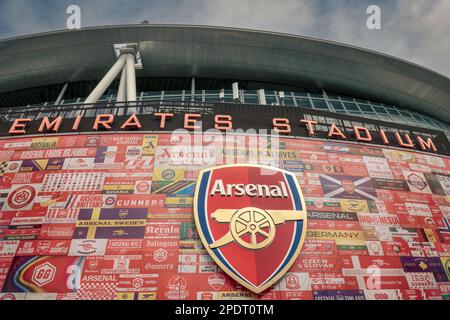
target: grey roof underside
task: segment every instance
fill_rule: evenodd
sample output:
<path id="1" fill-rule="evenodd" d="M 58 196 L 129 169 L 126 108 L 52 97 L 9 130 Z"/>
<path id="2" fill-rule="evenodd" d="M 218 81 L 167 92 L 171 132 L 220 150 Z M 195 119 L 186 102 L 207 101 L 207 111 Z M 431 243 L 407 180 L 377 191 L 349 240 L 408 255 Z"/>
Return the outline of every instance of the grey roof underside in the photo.
<path id="1" fill-rule="evenodd" d="M 363 49 L 326 41 L 290 35 L 239 29 L 199 26 L 163 25 L 134 25 L 89 28 L 80 30 L 61 31 L 16 38 L 0 41 L 0 94 L 17 90 L 73 81 L 84 81 L 100 79 L 115 61 L 113 44 L 138 42 L 144 69 L 138 72 L 138 77 L 189 77 L 194 75 L 200 78 L 209 78 L 258 81 L 321 89 L 397 105 L 424 113 L 449 123 L 450 119 L 450 79 L 435 72 L 396 58 Z"/>

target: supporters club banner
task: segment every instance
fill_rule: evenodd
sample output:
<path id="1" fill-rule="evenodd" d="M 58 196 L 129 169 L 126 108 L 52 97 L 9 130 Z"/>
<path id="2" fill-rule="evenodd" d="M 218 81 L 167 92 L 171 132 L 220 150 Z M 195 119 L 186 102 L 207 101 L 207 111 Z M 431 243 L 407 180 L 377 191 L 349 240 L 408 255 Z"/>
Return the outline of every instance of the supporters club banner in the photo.
<path id="1" fill-rule="evenodd" d="M 93 239 L 124 238 L 141 238 L 144 236 L 147 212 L 147 210 L 138 208 L 132 209 L 103 209 L 98 208 L 94 209 L 80 209 L 74 233 L 74 238 L 81 239 Z"/>
<path id="2" fill-rule="evenodd" d="M 275 299 L 356 300 L 448 299 L 450 292 L 450 161 L 447 157 L 379 146 L 357 145 L 347 142 L 278 137 L 278 143 L 266 137 L 264 147 L 255 148 L 249 135 L 236 136 L 232 144 L 221 144 L 203 135 L 120 132 L 111 133 L 9 138 L 0 141 L 0 299 L 144 300 L 163 299 Z M 268 266 L 262 267 L 267 260 L 281 265 L 290 252 L 296 222 L 288 220 L 283 223 L 271 216 L 273 210 L 298 210 L 294 203 L 287 201 L 296 193 L 289 181 L 296 181 L 304 199 L 305 220 L 304 241 L 285 272 L 261 291 L 254 292 L 237 278 L 244 278 L 258 286 L 275 272 Z M 239 237 L 227 236 L 233 215 L 245 198 L 246 206 L 263 210 L 262 216 L 277 233 L 268 246 L 271 254 L 244 248 L 252 243 L 251 234 L 238 241 Z M 205 172 L 210 173 L 205 189 L 208 194 L 215 188 L 216 196 L 208 200 L 209 228 L 200 231 L 195 216 L 196 190 Z M 213 168 L 232 164 L 246 168 L 252 160 L 255 166 L 262 165 L 277 169 L 279 175 L 260 177 L 249 171 L 219 172 Z M 251 196 L 259 188 L 264 196 L 265 184 L 280 187 L 270 196 L 288 195 L 278 198 Z M 254 185 L 244 197 L 226 194 L 240 185 Z M 224 246 L 206 247 L 223 238 Z M 202 241 L 202 237 L 210 232 L 213 242 Z M 228 267 L 214 259 L 214 255 L 230 263 Z M 255 244 L 265 241 L 265 236 L 258 235 Z M 248 262 L 249 268 L 239 265 L 240 260 Z M 235 222 L 239 228 L 249 221 Z M 220 179 L 224 185 L 215 184 Z"/>

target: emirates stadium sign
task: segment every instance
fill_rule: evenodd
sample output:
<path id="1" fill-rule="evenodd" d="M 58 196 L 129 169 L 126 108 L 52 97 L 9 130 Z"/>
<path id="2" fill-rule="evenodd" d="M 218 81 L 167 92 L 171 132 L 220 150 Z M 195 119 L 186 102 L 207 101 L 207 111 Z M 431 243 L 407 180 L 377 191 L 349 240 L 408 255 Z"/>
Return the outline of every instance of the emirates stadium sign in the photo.
<path id="1" fill-rule="evenodd" d="M 22 118 L 14 119 L 6 128 L 4 123 L 0 128 L 0 135 L 27 135 L 65 133 L 72 132 L 129 131 L 173 131 L 181 129 L 188 131 L 213 131 L 229 134 L 235 132 L 266 130 L 271 134 L 296 137 L 300 136 L 358 142 L 413 149 L 428 152 L 444 154 L 450 153 L 450 147 L 447 139 L 442 132 L 433 131 L 434 134 L 428 134 L 428 129 L 417 130 L 411 126 L 409 130 L 405 130 L 406 126 L 394 130 L 386 129 L 384 122 L 382 126 L 374 127 L 367 118 L 362 123 L 355 116 L 351 126 L 343 126 L 349 116 L 332 114 L 336 117 L 347 117 L 343 119 L 335 119 L 335 121 L 316 121 L 317 117 L 308 116 L 304 113 L 293 115 L 298 110 L 290 111 L 283 110 L 279 115 L 275 111 L 265 110 L 263 105 L 260 110 L 256 111 L 263 116 L 257 118 L 241 115 L 242 109 L 218 110 L 212 114 L 180 113 L 157 112 L 145 115 L 132 114 L 128 116 L 118 116 L 111 114 L 99 114 L 94 117 L 85 117 L 78 115 L 73 118 L 64 118 L 60 116 L 54 118 L 44 117 L 40 119 Z"/>
<path id="2" fill-rule="evenodd" d="M 259 294 L 274 284 L 288 271 L 300 252 L 306 233 L 306 206 L 295 175 L 286 171 L 270 167 L 254 165 L 227 165 L 204 170 L 199 175 L 194 201 L 194 216 L 198 232 L 205 248 L 218 265 L 232 278 L 248 289 Z"/>

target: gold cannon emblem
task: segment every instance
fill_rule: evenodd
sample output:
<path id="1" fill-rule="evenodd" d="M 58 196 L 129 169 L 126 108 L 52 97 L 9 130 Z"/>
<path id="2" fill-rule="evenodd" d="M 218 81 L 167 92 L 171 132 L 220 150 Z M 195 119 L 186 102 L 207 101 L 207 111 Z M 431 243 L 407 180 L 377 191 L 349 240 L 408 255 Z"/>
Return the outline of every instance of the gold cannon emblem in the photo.
<path id="1" fill-rule="evenodd" d="M 211 249 L 222 247 L 232 242 L 235 242 L 244 248 L 252 250 L 257 250 L 265 248 L 271 244 L 275 238 L 276 232 L 276 225 L 284 224 L 287 221 L 305 220 L 307 214 L 303 211 L 289 210 L 265 210 L 254 207 L 247 207 L 238 210 L 220 209 L 215 211 L 210 217 L 219 223 L 229 223 L 229 232 L 213 243 L 209 245 Z"/>

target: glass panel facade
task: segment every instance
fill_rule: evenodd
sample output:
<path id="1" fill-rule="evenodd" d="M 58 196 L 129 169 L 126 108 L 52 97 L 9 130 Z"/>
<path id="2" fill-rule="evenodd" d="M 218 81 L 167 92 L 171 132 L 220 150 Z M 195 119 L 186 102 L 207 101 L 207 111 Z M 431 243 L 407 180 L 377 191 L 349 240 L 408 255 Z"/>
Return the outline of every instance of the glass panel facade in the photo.
<path id="1" fill-rule="evenodd" d="M 378 102 L 356 99 L 349 96 L 323 93 L 309 93 L 305 91 L 284 91 L 285 97 L 282 101 L 277 91 L 265 90 L 266 102 L 268 105 L 277 104 L 294 107 L 296 106 L 321 110 L 329 111 L 341 114 L 345 114 L 365 117 L 384 121 L 411 125 L 444 131 L 450 138 L 450 125 L 415 111 L 395 106 L 382 104 Z M 190 90 L 172 90 L 168 91 L 148 91 L 142 93 L 138 92 L 138 97 L 142 96 L 142 101 L 149 101 L 190 102 L 220 102 L 233 103 L 232 90 L 225 90 L 224 100 L 222 102 L 219 94 L 221 90 L 197 90 L 193 96 Z M 244 104 L 258 104 L 259 102 L 256 90 L 241 90 L 241 96 Z M 62 105 L 66 105 L 83 102 L 85 98 L 82 97 L 75 99 L 62 100 Z M 111 101 L 115 101 L 115 95 L 103 95 L 100 101 L 106 102 Z M 36 106 L 53 105 L 50 101 Z M 86 110 L 85 112 L 89 113 L 92 111 Z M 41 113 L 40 117 L 45 116 Z"/>
<path id="2" fill-rule="evenodd" d="M 296 97 L 296 100 L 299 107 L 309 108 L 313 108 L 312 107 L 310 103 L 310 100 L 307 98 Z"/>
<path id="3" fill-rule="evenodd" d="M 312 99 L 313 103 L 315 109 L 326 110 L 328 110 L 329 109 L 327 104 L 325 100 L 323 99 Z"/>
<path id="4" fill-rule="evenodd" d="M 267 105 L 275 105 L 277 104 L 277 100 L 275 95 L 272 93 L 267 94 L 266 92 L 266 101 Z"/>

